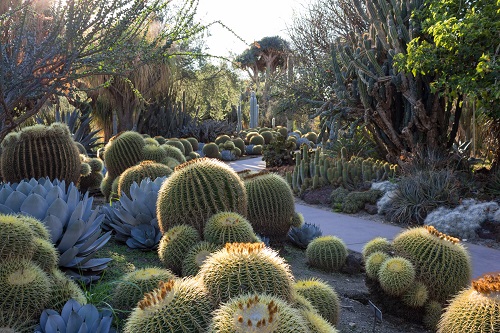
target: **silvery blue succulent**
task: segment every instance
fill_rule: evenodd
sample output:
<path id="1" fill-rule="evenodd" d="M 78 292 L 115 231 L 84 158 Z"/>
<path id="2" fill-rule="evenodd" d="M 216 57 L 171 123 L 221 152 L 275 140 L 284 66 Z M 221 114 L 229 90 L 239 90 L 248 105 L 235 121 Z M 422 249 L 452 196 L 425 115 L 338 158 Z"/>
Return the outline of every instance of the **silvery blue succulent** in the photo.
<path id="1" fill-rule="evenodd" d="M 255 145 L 251 144 L 247 145 L 245 147 L 245 154 L 247 155 L 251 155 L 253 153 L 253 149 Z"/>
<path id="2" fill-rule="evenodd" d="M 304 144 L 308 145 L 310 148 L 314 148 L 314 143 L 309 140 L 306 138 L 298 138 L 296 142 L 297 148 L 300 148 L 301 145 Z"/>
<path id="3" fill-rule="evenodd" d="M 76 300 L 70 299 L 64 306 L 60 314 L 54 310 L 44 310 L 41 315 L 39 326 L 36 328 L 35 333 L 102 333 L 115 332 L 115 329 L 111 328 L 112 320 L 112 312 L 108 310 L 99 311 L 93 304 L 80 305 Z"/>
<path id="4" fill-rule="evenodd" d="M 111 259 L 107 258 L 94 258 L 96 252 L 106 244 L 111 236 L 110 232 L 102 234 L 101 226 L 104 216 L 97 210 L 92 210 L 93 198 L 88 196 L 88 192 L 82 195 L 74 184 L 70 183 L 67 187 L 64 181 L 55 180 L 51 182 L 48 178 L 42 178 L 38 180 L 33 179 L 12 184 L 3 184 L 0 188 L 0 213 L 7 214 L 19 214 L 31 215 L 44 223 L 49 230 L 52 241 L 60 254 L 59 265 L 61 269 L 74 278 L 87 283 L 98 279 L 100 274 L 107 266 Z"/>
<path id="5" fill-rule="evenodd" d="M 237 155 L 230 150 L 222 150 L 221 152 L 221 156 L 223 161 L 233 161 L 238 159 Z"/>
<path id="6" fill-rule="evenodd" d="M 314 239 L 318 237 L 322 236 L 322 232 L 320 228 L 313 224 L 308 223 L 304 223 L 301 227 L 291 227 L 288 233 L 288 238 L 291 242 L 291 243 L 300 248 L 306 249 L 308 244 Z"/>
<path id="7" fill-rule="evenodd" d="M 156 205 L 158 193 L 162 183 L 167 177 L 159 177 L 152 181 L 149 178 L 143 179 L 139 185 L 135 181 L 130 188 L 130 199 L 126 194 L 122 194 L 119 201 L 114 202 L 110 205 L 102 206 L 101 209 L 105 216 L 105 227 L 115 231 L 115 239 L 126 244 L 132 249 L 152 250 L 156 249 L 162 235 L 159 229 L 156 214 Z"/>

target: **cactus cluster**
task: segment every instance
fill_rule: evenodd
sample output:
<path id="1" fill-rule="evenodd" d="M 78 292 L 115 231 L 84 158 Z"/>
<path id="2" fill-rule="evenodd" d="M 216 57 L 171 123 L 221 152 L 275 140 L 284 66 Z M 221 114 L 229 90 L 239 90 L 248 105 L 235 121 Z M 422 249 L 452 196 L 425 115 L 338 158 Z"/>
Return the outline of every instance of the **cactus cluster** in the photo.
<path id="1" fill-rule="evenodd" d="M 382 309 L 412 321 L 420 322 L 430 329 L 434 329 L 442 308 L 448 299 L 468 286 L 471 275 L 471 265 L 469 256 L 465 248 L 454 238 L 441 233 L 434 228 L 429 226 L 410 229 L 402 232 L 394 238 L 392 243 L 382 238 L 377 238 L 366 244 L 363 250 L 366 272 L 366 283 L 374 299 Z"/>
<path id="2" fill-rule="evenodd" d="M 349 161 L 344 154 L 339 158 L 331 158 L 322 153 L 321 147 L 316 148 L 314 152 L 306 145 L 302 145 L 300 150 L 295 152 L 295 169 L 287 174 L 287 179 L 294 192 L 298 193 L 303 191 L 310 187 L 315 188 L 327 184 L 343 187 L 352 190 L 357 188 L 361 185 L 366 182 L 386 180 L 395 176 L 397 172 L 397 166 L 371 158 L 365 159 L 358 157 L 352 157 Z"/>

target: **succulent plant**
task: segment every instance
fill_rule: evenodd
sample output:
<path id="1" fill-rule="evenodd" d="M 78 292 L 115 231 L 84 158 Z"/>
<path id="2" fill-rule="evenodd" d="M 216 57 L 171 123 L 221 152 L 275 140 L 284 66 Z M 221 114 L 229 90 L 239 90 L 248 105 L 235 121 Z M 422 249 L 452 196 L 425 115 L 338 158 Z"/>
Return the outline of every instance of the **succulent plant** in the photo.
<path id="1" fill-rule="evenodd" d="M 187 156 L 192 152 L 193 152 L 193 148 L 190 142 L 186 139 L 180 139 L 181 144 L 183 144 L 184 148 L 184 155 Z"/>
<path id="2" fill-rule="evenodd" d="M 339 322 L 340 306 L 340 300 L 338 295 L 334 289 L 325 282 L 315 278 L 312 279 L 300 280 L 293 285 L 294 290 L 300 295 L 306 298 L 320 315 L 331 324 L 335 326 Z"/>
<path id="3" fill-rule="evenodd" d="M 169 145 L 179 149 L 185 157 L 185 150 L 184 146 L 181 142 L 177 140 L 170 139 L 166 141 L 165 145 Z"/>
<path id="4" fill-rule="evenodd" d="M 163 281 L 168 281 L 177 277 L 169 270 L 155 267 L 151 267 L 133 271 L 127 274 L 121 279 L 117 283 L 114 288 L 111 301 L 113 308 L 125 311 L 129 311 L 133 309 L 140 300 L 144 298 L 144 294 L 151 292 L 158 287 L 159 283 Z"/>
<path id="5" fill-rule="evenodd" d="M 263 145 L 265 144 L 265 140 L 264 137 L 258 134 L 256 134 L 251 137 L 249 141 L 249 145 L 250 144 L 257 146 L 255 145 Z"/>
<path id="6" fill-rule="evenodd" d="M 160 284 L 159 288 L 145 295 L 142 301 L 141 300 L 129 317 L 123 331 L 125 333 L 150 332 L 179 332 L 202 333 L 206 332 L 211 317 L 212 307 L 203 286 L 195 279 L 171 280 Z"/>
<path id="7" fill-rule="evenodd" d="M 99 189 L 102 181 L 104 177 L 102 172 L 104 165 L 102 161 L 98 158 L 85 157 L 82 161 L 90 166 L 91 171 L 89 175 L 80 177 L 79 184 L 79 188 L 82 193 L 93 190 Z"/>
<path id="8" fill-rule="evenodd" d="M 166 268 L 170 269 L 175 273 L 180 275 L 182 271 L 182 264 L 188 252 L 194 244 L 200 241 L 199 235 L 196 229 L 188 225 L 179 225 L 173 227 L 163 234 L 158 249 L 159 258 Z"/>
<path id="9" fill-rule="evenodd" d="M 417 280 L 421 281 L 426 284 L 432 299 L 443 303 L 453 295 L 464 288 L 468 286 L 472 273 L 471 263 L 469 255 L 467 251 L 459 242 L 459 240 L 441 233 L 431 226 L 412 228 L 401 233 L 394 239 L 393 244 L 394 249 L 397 254 L 409 259 L 417 269 Z"/>
<path id="10" fill-rule="evenodd" d="M 244 151 L 246 155 L 252 155 L 253 153 L 253 147 L 254 149 L 255 145 L 247 145 L 246 144 L 245 149 Z"/>
<path id="11" fill-rule="evenodd" d="M 304 217 L 301 213 L 295 212 L 293 215 L 291 222 L 292 227 L 301 228 L 304 223 Z"/>
<path id="12" fill-rule="evenodd" d="M 92 210 L 93 198 L 88 196 L 88 191 L 83 197 L 73 183 L 69 184 L 66 189 L 66 183 L 57 181 L 52 182 L 46 178 L 38 180 L 23 181 L 18 184 L 4 184 L 0 189 L 0 213 L 9 214 L 19 213 L 31 216 L 41 221 L 49 230 L 51 242 L 55 245 L 60 254 L 59 261 L 59 267 L 75 278 L 89 282 L 99 278 L 99 273 L 106 268 L 110 258 L 93 258 L 97 251 L 105 245 L 111 236 L 110 232 L 101 234 L 101 225 L 104 215 L 97 210 Z"/>
<path id="13" fill-rule="evenodd" d="M 500 302 L 499 298 L 500 292 L 500 272 L 488 274 L 472 282 L 472 286 L 462 291 L 452 299 L 442 316 L 438 324 L 438 333 L 446 333 L 450 332 L 457 333 L 492 333 L 499 332 L 500 328 Z"/>
<path id="14" fill-rule="evenodd" d="M 14 216 L 0 214 L 0 239 L 2 240 L 0 244 L 0 262 L 8 260 L 15 260 L 26 259 L 30 260 L 35 252 L 35 248 L 34 244 L 35 234 L 27 223 L 26 223 Z"/>
<path id="15" fill-rule="evenodd" d="M 234 142 L 235 147 L 239 148 L 240 152 L 240 157 L 244 153 L 246 148 L 245 143 L 242 138 L 234 138 L 236 139 L 232 139 L 233 144 Z"/>
<path id="16" fill-rule="evenodd" d="M 322 236 L 311 241 L 307 247 L 306 251 L 306 255 L 308 262 L 311 266 L 319 268 L 326 271 L 338 271 L 344 264 L 348 253 L 346 245 L 340 238 L 333 236 Z"/>
<path id="17" fill-rule="evenodd" d="M 46 272 L 50 272 L 58 267 L 59 254 L 52 243 L 49 241 L 45 240 L 35 237 L 33 241 L 34 248 L 35 250 L 31 259 L 31 261 L 35 263 Z"/>
<path id="18" fill-rule="evenodd" d="M 187 253 L 183 261 L 182 266 L 182 276 L 195 276 L 199 272 L 200 268 L 208 257 L 208 256 L 217 251 L 221 249 L 221 245 L 216 244 L 205 241 L 203 241 L 194 245 Z"/>
<path id="19" fill-rule="evenodd" d="M 317 311 L 313 310 L 314 311 L 308 310 L 301 310 L 300 312 L 307 324 L 309 333 L 339 333 L 334 326 L 333 326 L 320 315 Z"/>
<path id="20" fill-rule="evenodd" d="M 204 240 L 216 244 L 223 245 L 227 243 L 239 242 L 240 243 L 249 243 L 257 241 L 257 238 L 249 221 L 243 216 L 234 212 L 221 212 L 213 215 L 209 218 L 205 226 L 204 233 Z"/>
<path id="21" fill-rule="evenodd" d="M 366 262 L 367 259 L 372 253 L 380 251 L 388 254 L 393 251 L 393 249 L 391 243 L 385 238 L 381 237 L 377 237 L 367 242 L 369 243 L 366 243 L 362 250 L 362 255 Z"/>
<path id="22" fill-rule="evenodd" d="M 216 252 L 209 257 L 202 266 L 199 272 L 199 276 L 207 289 L 214 304 L 227 301 L 231 298 L 247 292 L 266 293 L 277 296 L 287 301 L 292 300 L 292 289 L 293 277 L 289 267 L 285 260 L 278 256 L 277 252 L 267 247 L 262 243 L 227 243 L 225 248 Z"/>
<path id="23" fill-rule="evenodd" d="M 217 144 L 211 142 L 204 145 L 202 151 L 204 156 L 210 158 L 218 158 L 219 156 L 219 148 Z"/>
<path id="24" fill-rule="evenodd" d="M 7 135 L 1 144 L 2 153 L 1 164 L 1 172 L 4 182 L 18 182 L 24 179 L 47 177 L 52 180 L 59 179 L 69 182 L 77 183 L 80 177 L 81 162 L 78 149 L 73 140 L 67 125 L 63 123 L 54 123 L 49 126 L 39 124 L 25 128 L 19 132 L 13 132 Z"/>
<path id="25" fill-rule="evenodd" d="M 156 139 L 149 137 L 144 137 L 144 142 L 146 146 L 157 146 L 158 148 L 159 144 L 158 141 Z"/>
<path id="26" fill-rule="evenodd" d="M 78 301 L 72 299 L 66 303 L 60 313 L 51 309 L 44 310 L 40 318 L 40 323 L 35 333 L 54 333 L 58 332 L 75 333 L 99 333 L 116 332 L 111 327 L 113 317 L 112 316 L 112 312 L 108 310 L 99 311 L 94 305 L 90 304 L 81 305 Z"/>
<path id="27" fill-rule="evenodd" d="M 299 227 L 292 226 L 288 234 L 288 240 L 294 245 L 302 249 L 306 249 L 309 243 L 314 239 L 322 236 L 322 231 L 317 225 L 309 223 L 304 223 Z"/>
<path id="28" fill-rule="evenodd" d="M 238 154 L 233 150 L 220 150 L 221 158 L 223 161 L 234 161 L 238 159 Z"/>
<path id="29" fill-rule="evenodd" d="M 175 168 L 175 172 L 164 182 L 158 194 L 157 209 L 157 216 L 160 229 L 164 232 L 174 225 L 185 224 L 193 226 L 202 237 L 206 221 L 215 213 L 225 211 L 232 211 L 246 216 L 247 204 L 245 187 L 236 173 L 225 163 L 210 158 L 200 158 L 185 163 Z"/>
<path id="30" fill-rule="evenodd" d="M 370 278 L 374 279 L 378 279 L 378 273 L 380 269 L 380 268 L 385 261 L 391 257 L 386 253 L 381 251 L 377 251 L 372 253 L 365 259 L 365 267 L 366 275 Z"/>
<path id="31" fill-rule="evenodd" d="M 303 333 L 310 332 L 307 324 L 299 311 L 293 308 L 284 301 L 278 297 L 256 293 L 249 293 L 232 299 L 215 311 L 208 333 L 234 333 L 232 332 L 244 333 L 270 332 L 277 333 Z"/>
<path id="32" fill-rule="evenodd" d="M 169 167 L 163 164 L 150 161 L 143 161 L 138 164 L 129 168 L 122 173 L 119 178 L 118 185 L 118 193 L 120 197 L 123 193 L 130 197 L 130 188 L 135 181 L 138 185 L 143 179 L 148 178 L 153 180 L 159 177 L 167 177 L 171 175 L 172 171 Z"/>
<path id="33" fill-rule="evenodd" d="M 400 296 L 411 287 L 415 279 L 415 267 L 410 261 L 402 257 L 394 257 L 388 259 L 382 263 L 378 273 L 378 279 L 383 290 L 388 294 L 392 296 Z"/>
<path id="34" fill-rule="evenodd" d="M 428 289 L 426 285 L 421 282 L 417 281 L 413 284 L 403 293 L 402 298 L 403 303 L 411 307 L 415 308 L 424 306 L 427 301 L 429 297 Z"/>
<path id="35" fill-rule="evenodd" d="M 436 301 L 430 301 L 424 305 L 424 315 L 422 321 L 423 324 L 425 328 L 434 332 L 437 328 L 437 326 L 443 312 L 443 307 L 441 303 Z"/>
<path id="36" fill-rule="evenodd" d="M 184 155 L 180 149 L 172 145 L 164 144 L 160 146 L 167 154 L 167 158 L 168 157 L 175 159 L 179 164 L 186 162 L 186 159 Z M 164 163 L 167 165 L 170 167 L 169 163 Z"/>
<path id="37" fill-rule="evenodd" d="M 22 221 L 26 224 L 29 225 L 30 229 L 34 232 L 35 237 L 45 240 L 49 241 L 51 240 L 49 231 L 45 225 L 39 220 L 30 216 L 22 215 L 23 214 L 20 214 L 16 215 L 17 219 Z M 5 240 L 6 238 L 2 237 L 1 239 Z M 27 248 L 23 248 L 25 252 L 25 250 Z"/>
<path id="38" fill-rule="evenodd" d="M 134 182 L 130 188 L 130 198 L 125 194 L 120 197 L 119 201 L 114 202 L 110 205 L 101 206 L 101 211 L 105 216 L 104 225 L 106 229 L 115 231 L 115 240 L 126 243 L 131 249 L 152 250 L 156 249 L 160 240 L 162 235 L 159 229 L 156 217 L 156 205 L 158 194 L 161 184 L 165 181 L 166 177 L 159 177 L 152 181 L 148 178 L 142 180 L 139 185 Z"/>
<path id="39" fill-rule="evenodd" d="M 291 221 L 295 211 L 294 197 L 289 185 L 284 178 L 279 175 L 264 171 L 262 172 L 245 176 L 244 182 L 248 199 L 248 218 L 255 232 L 270 238 L 272 242 L 280 243 L 285 241 L 289 230 L 291 226 Z"/>
<path id="40" fill-rule="evenodd" d="M 152 161 L 158 163 L 162 163 L 164 164 L 168 156 L 166 151 L 161 147 L 158 145 L 145 145 L 142 152 L 143 160 L 148 161 Z"/>
<path id="41" fill-rule="evenodd" d="M 73 299 L 77 301 L 81 304 L 86 304 L 86 298 L 82 290 L 78 284 L 59 270 L 60 269 L 54 269 L 49 273 L 49 277 L 51 281 L 50 290 L 50 297 L 45 307 L 48 309 L 52 309 L 60 312 L 68 300 Z"/>
<path id="42" fill-rule="evenodd" d="M 263 146 L 261 145 L 254 145 L 251 152 L 252 155 L 261 155 L 263 151 Z"/>
<path id="43" fill-rule="evenodd" d="M 104 159 L 109 176 L 113 180 L 128 168 L 143 160 L 142 152 L 145 145 L 143 138 L 139 133 L 132 131 L 125 131 L 127 132 L 122 132 L 111 138 L 105 147 Z"/>
<path id="44" fill-rule="evenodd" d="M 197 139 L 193 137 L 189 137 L 185 139 L 191 144 L 193 151 L 198 151 L 199 149 L 199 143 Z"/>
<path id="45" fill-rule="evenodd" d="M 304 133 L 303 137 L 315 144 L 316 144 L 318 139 L 318 135 L 314 132 L 309 132 L 305 134 Z"/>

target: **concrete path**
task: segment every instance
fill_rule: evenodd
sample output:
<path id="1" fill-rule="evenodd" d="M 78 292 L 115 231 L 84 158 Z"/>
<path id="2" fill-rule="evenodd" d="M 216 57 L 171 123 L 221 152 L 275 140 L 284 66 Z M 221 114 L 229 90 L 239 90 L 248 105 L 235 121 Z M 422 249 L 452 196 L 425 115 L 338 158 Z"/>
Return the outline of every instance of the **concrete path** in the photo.
<path id="1" fill-rule="evenodd" d="M 302 213 L 306 221 L 318 225 L 321 229 L 324 235 L 334 235 L 344 240 L 349 249 L 360 253 L 365 243 L 378 236 L 391 240 L 404 229 L 397 226 L 362 219 L 348 215 L 338 213 L 296 203 L 296 211 Z M 473 278 L 478 277 L 485 273 L 494 272 L 500 272 L 500 250 L 496 250 L 491 248 L 468 243 L 462 243 L 467 247 L 472 258 L 473 274 Z M 229 164 L 234 170 L 239 171 L 246 169 L 258 171 L 265 169 L 265 164 L 259 157 L 231 162 Z"/>

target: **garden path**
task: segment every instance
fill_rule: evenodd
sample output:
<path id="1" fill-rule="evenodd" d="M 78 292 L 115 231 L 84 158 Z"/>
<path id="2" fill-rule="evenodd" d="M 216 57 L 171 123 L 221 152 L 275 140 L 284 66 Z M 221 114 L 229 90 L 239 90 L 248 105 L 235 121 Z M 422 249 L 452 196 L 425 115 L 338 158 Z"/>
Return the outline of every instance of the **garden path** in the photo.
<path id="1" fill-rule="evenodd" d="M 296 203 L 296 211 L 302 213 L 306 221 L 318 225 L 321 229 L 324 235 L 334 235 L 342 239 L 350 250 L 360 252 L 365 244 L 370 240 L 379 236 L 392 240 L 394 236 L 401 232 L 403 228 L 389 224 L 364 219 L 344 214 L 337 213 L 330 211 Z M 473 278 L 476 278 L 486 273 L 500 271 L 500 251 L 495 249 L 469 243 L 462 243 L 469 251 L 472 259 L 473 273 Z M 227 163 L 236 171 L 248 169 L 257 171 L 265 169 L 265 162 L 258 158 L 250 158 Z"/>

